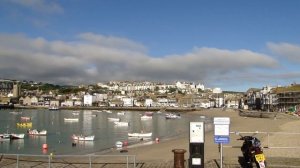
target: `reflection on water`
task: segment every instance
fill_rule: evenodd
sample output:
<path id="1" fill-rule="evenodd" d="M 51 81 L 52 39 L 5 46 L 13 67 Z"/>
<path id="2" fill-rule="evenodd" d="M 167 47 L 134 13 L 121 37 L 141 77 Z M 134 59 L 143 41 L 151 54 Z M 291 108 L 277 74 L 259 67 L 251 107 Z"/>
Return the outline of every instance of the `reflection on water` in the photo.
<path id="1" fill-rule="evenodd" d="M 128 138 L 128 133 L 139 132 L 152 132 L 152 136 L 149 140 L 154 140 L 158 137 L 160 139 L 177 136 L 179 134 L 188 133 L 189 125 L 189 121 L 200 121 L 208 118 L 195 117 L 182 114 L 181 119 L 174 119 L 166 120 L 164 114 L 165 113 L 154 113 L 153 118 L 148 120 L 141 120 L 141 117 L 145 112 L 125 112 L 121 115 L 116 112 L 109 112 L 111 113 L 87 110 L 81 111 L 76 111 L 76 116 L 73 115 L 74 111 L 68 110 L 53 111 L 45 110 L 23 110 L 22 113 L 17 115 L 9 110 L 0 110 L 0 133 L 3 133 L 7 131 L 14 133 L 26 133 L 28 128 L 21 128 L 16 126 L 16 122 L 21 122 L 21 116 L 31 117 L 32 129 L 47 130 L 47 136 L 30 136 L 26 135 L 24 139 L 0 143 L 0 153 L 40 154 L 47 154 L 51 153 L 60 154 L 76 154 L 93 153 L 108 149 L 115 147 L 115 143 L 118 141 L 126 141 L 130 144 L 140 142 L 140 139 L 134 138 Z M 74 142 L 71 137 L 74 134 L 79 134 L 87 136 L 91 135 L 95 135 L 95 141 L 78 141 Z M 107 118 L 120 118 L 120 122 L 128 122 L 129 126 L 124 127 L 115 125 L 114 122 L 110 122 Z M 65 122 L 63 118 L 78 118 L 78 122 Z M 48 150 L 43 150 L 42 145 L 47 143 L 48 147 Z M 71 144 L 76 142 L 76 146 Z"/>

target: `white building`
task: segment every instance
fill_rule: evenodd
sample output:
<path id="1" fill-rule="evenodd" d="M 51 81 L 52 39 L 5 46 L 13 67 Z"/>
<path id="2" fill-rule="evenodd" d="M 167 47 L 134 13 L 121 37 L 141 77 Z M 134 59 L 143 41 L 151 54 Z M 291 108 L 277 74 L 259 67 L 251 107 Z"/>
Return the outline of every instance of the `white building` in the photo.
<path id="1" fill-rule="evenodd" d="M 61 103 L 61 106 L 73 107 L 74 105 L 74 101 L 72 100 L 65 100 L 65 101 Z"/>
<path id="2" fill-rule="evenodd" d="M 158 98 L 157 101 L 157 105 L 160 106 L 168 106 L 168 102 L 169 102 L 167 98 Z"/>
<path id="3" fill-rule="evenodd" d="M 133 101 L 134 103 L 133 98 L 122 98 L 124 108 L 125 107 L 133 107 Z"/>
<path id="4" fill-rule="evenodd" d="M 94 99 L 95 102 L 103 101 L 107 99 L 107 94 L 101 94 L 95 93 L 94 96 L 95 101 Z"/>
<path id="5" fill-rule="evenodd" d="M 84 95 L 84 106 L 92 106 L 92 105 L 95 101 L 95 96 L 91 95 Z"/>
<path id="6" fill-rule="evenodd" d="M 152 107 L 153 105 L 153 100 L 151 99 L 145 99 L 145 106 L 148 107 Z"/>

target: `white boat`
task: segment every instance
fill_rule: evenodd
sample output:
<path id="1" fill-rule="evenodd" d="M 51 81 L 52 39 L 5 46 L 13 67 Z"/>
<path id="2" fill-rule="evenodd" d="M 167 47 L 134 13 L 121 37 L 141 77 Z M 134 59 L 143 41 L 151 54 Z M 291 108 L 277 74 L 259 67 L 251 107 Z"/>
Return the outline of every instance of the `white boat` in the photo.
<path id="1" fill-rule="evenodd" d="M 80 120 L 77 118 L 64 118 L 64 121 L 69 122 L 78 122 Z"/>
<path id="2" fill-rule="evenodd" d="M 117 115 L 125 115 L 125 112 L 118 112 Z"/>
<path id="3" fill-rule="evenodd" d="M 145 115 L 148 116 L 153 116 L 154 112 L 148 111 L 150 112 L 145 112 Z"/>
<path id="4" fill-rule="evenodd" d="M 117 141 L 115 145 L 117 149 L 118 148 L 122 148 L 123 146 L 123 142 L 119 141 Z"/>
<path id="5" fill-rule="evenodd" d="M 83 141 L 93 141 L 94 139 L 94 135 L 90 136 L 75 135 L 72 135 L 72 139 L 74 140 Z"/>
<path id="6" fill-rule="evenodd" d="M 165 115 L 165 118 L 168 119 L 174 119 L 181 118 L 181 117 L 179 114 L 175 114 L 169 113 Z"/>
<path id="7" fill-rule="evenodd" d="M 25 135 L 26 134 L 19 134 L 11 133 L 10 136 L 11 139 L 24 139 Z"/>
<path id="8" fill-rule="evenodd" d="M 9 134 L 0 134 L 0 141 L 10 141 L 11 139 L 11 135 Z"/>
<path id="9" fill-rule="evenodd" d="M 27 121 L 31 120 L 31 117 L 21 116 L 21 118 L 20 116 L 21 120 Z"/>
<path id="10" fill-rule="evenodd" d="M 141 120 L 147 120 L 152 119 L 152 116 L 143 115 L 141 118 Z"/>
<path id="11" fill-rule="evenodd" d="M 12 114 L 17 115 L 19 114 L 22 114 L 21 110 L 20 112 L 18 111 L 13 111 L 8 113 Z"/>
<path id="12" fill-rule="evenodd" d="M 79 112 L 73 112 L 71 113 L 75 116 L 78 116 L 79 114 Z"/>
<path id="13" fill-rule="evenodd" d="M 128 133 L 128 137 L 135 137 L 140 138 L 147 137 L 151 137 L 152 136 L 152 132 L 150 133 Z"/>
<path id="14" fill-rule="evenodd" d="M 129 126 L 129 123 L 127 122 L 123 122 L 117 121 L 113 123 L 117 126 Z"/>
<path id="15" fill-rule="evenodd" d="M 57 106 L 50 106 L 48 109 L 53 111 L 58 110 L 59 110 L 59 107 Z"/>
<path id="16" fill-rule="evenodd" d="M 33 130 L 30 129 L 27 131 L 29 135 L 47 135 L 47 131 L 45 130 L 38 131 L 37 129 L 33 129 Z"/>
<path id="17" fill-rule="evenodd" d="M 109 121 L 118 121 L 116 122 L 120 121 L 120 118 L 108 118 Z"/>
<path id="18" fill-rule="evenodd" d="M 108 110 L 103 110 L 103 112 L 110 113 L 112 113 L 112 111 Z"/>

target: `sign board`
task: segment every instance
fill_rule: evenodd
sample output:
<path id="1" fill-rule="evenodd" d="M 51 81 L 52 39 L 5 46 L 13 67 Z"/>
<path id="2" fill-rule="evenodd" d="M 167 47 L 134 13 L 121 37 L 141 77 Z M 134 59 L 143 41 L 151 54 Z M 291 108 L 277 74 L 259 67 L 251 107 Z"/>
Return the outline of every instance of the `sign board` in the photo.
<path id="1" fill-rule="evenodd" d="M 204 122 L 190 122 L 190 143 L 204 143 Z"/>
<path id="2" fill-rule="evenodd" d="M 230 123 L 230 118 L 228 117 L 214 117 L 214 124 L 217 125 L 229 125 Z"/>
<path id="3" fill-rule="evenodd" d="M 214 138 L 214 142 L 217 143 L 227 144 L 231 141 L 230 140 L 229 136 L 215 136 Z"/>
<path id="4" fill-rule="evenodd" d="M 214 135 L 219 136 L 229 136 L 230 131 L 229 130 L 229 125 L 215 125 L 214 128 Z"/>
<path id="5" fill-rule="evenodd" d="M 201 165 L 201 158 L 192 158 L 192 165 Z"/>

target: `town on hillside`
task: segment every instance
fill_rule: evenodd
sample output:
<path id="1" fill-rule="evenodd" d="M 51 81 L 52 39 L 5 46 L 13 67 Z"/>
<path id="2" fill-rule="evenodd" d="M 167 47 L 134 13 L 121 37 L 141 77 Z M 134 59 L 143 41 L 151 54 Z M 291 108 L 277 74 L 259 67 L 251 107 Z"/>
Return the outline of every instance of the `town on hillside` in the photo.
<path id="1" fill-rule="evenodd" d="M 178 81 L 174 83 L 170 84 L 151 82 L 137 82 L 123 81 L 121 82 L 113 81 L 105 83 L 98 83 L 93 85 L 67 86 L 63 86 L 45 83 L 30 81 L 23 81 L 0 79 L 0 108 L 17 106 L 38 107 L 127 107 L 153 107 L 162 108 L 166 107 L 179 108 L 228 108 L 263 111 L 270 112 L 297 112 L 300 102 L 300 84 L 292 84 L 288 86 L 277 86 L 275 87 L 267 86 L 260 88 L 250 88 L 245 92 L 224 91 L 220 88 L 207 88 L 202 84 L 197 84 L 189 82 L 182 82 Z"/>

